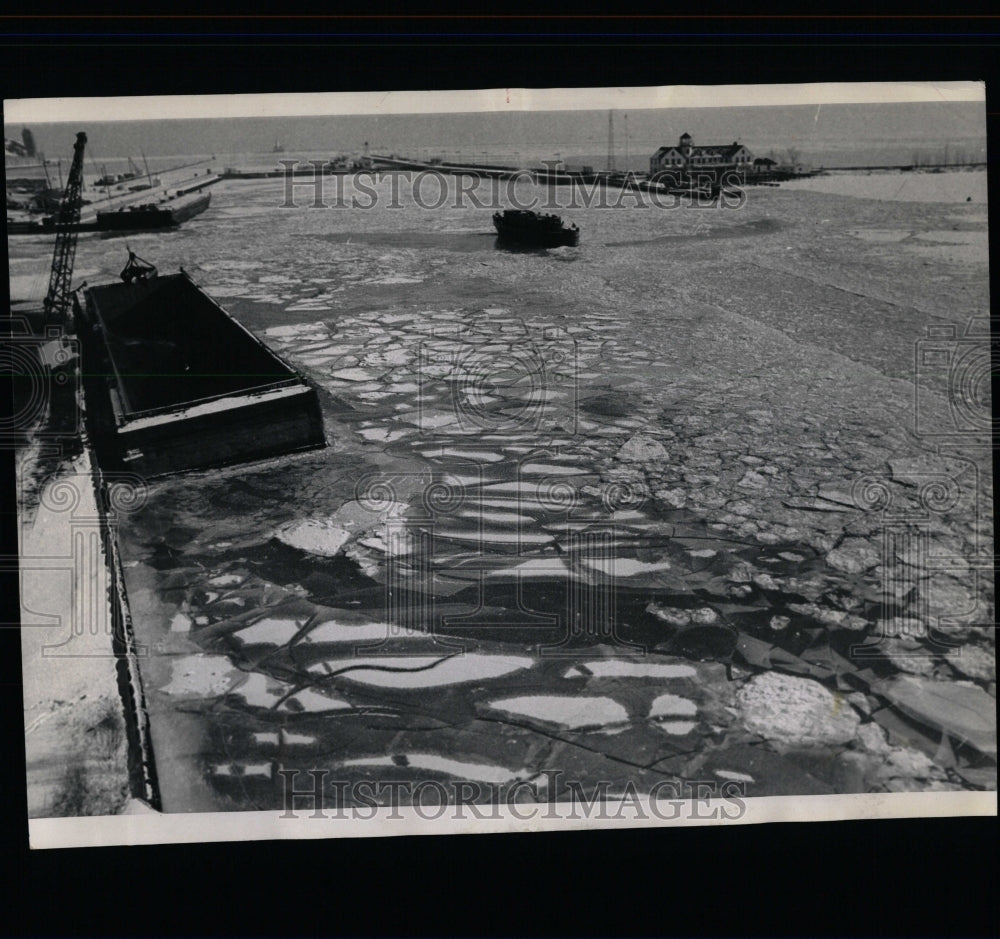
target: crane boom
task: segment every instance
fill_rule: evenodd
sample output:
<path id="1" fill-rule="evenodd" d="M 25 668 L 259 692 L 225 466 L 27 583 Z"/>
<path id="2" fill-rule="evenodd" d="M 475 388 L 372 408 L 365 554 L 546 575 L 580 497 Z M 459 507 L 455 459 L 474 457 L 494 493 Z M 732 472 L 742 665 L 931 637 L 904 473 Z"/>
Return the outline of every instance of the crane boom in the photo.
<path id="1" fill-rule="evenodd" d="M 48 289 L 44 302 L 44 310 L 50 320 L 61 319 L 66 316 L 70 301 L 70 285 L 74 263 L 80 217 L 82 186 L 83 158 L 87 136 L 81 131 L 77 135 L 72 163 L 62 201 L 55 220 L 56 236 Z"/>

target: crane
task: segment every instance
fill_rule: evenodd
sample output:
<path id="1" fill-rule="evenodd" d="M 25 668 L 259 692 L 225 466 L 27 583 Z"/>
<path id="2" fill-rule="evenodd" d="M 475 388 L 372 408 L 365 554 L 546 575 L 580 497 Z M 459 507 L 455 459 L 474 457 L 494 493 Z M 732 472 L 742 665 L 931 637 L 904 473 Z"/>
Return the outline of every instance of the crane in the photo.
<path id="1" fill-rule="evenodd" d="M 49 322 L 65 318 L 70 304 L 70 285 L 75 256 L 80 218 L 84 148 L 87 141 L 86 133 L 77 133 L 73 159 L 61 205 L 55 217 L 56 238 L 47 293 L 43 305 L 46 316 Z"/>

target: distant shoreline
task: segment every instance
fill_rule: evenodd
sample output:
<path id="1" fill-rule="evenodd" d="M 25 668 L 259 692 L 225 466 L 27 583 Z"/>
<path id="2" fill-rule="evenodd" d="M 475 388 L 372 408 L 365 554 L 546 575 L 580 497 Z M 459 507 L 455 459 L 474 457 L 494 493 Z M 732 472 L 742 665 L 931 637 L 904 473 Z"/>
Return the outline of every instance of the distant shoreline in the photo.
<path id="1" fill-rule="evenodd" d="M 918 172 L 941 171 L 968 171 L 988 168 L 988 163 L 984 161 L 967 163 L 913 164 L 875 165 L 859 166 L 833 166 L 819 167 L 826 172 L 882 171 L 907 171 Z"/>

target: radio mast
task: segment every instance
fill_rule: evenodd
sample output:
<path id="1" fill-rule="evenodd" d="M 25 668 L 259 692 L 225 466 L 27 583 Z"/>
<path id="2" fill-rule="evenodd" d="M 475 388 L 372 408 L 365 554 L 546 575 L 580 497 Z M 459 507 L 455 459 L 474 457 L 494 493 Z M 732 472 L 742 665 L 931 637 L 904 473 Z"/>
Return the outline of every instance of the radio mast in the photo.
<path id="1" fill-rule="evenodd" d="M 609 110 L 608 119 L 608 146 L 607 169 L 609 173 L 615 172 L 614 136 L 613 117 L 613 110 Z"/>

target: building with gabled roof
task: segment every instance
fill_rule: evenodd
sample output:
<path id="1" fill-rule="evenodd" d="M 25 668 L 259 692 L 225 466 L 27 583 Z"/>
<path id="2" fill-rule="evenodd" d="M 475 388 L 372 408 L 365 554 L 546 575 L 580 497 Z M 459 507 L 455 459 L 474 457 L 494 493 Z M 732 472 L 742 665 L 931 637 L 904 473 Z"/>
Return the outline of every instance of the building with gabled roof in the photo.
<path id="1" fill-rule="evenodd" d="M 729 144 L 708 144 L 694 145 L 690 134 L 684 133 L 680 137 L 677 145 L 660 147 L 650 159 L 650 176 L 665 172 L 693 172 L 701 169 L 714 170 L 723 167 L 749 168 L 753 162 L 753 154 L 743 145 L 736 141 Z"/>

